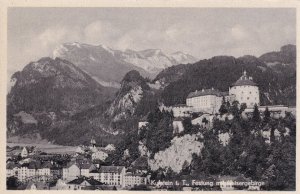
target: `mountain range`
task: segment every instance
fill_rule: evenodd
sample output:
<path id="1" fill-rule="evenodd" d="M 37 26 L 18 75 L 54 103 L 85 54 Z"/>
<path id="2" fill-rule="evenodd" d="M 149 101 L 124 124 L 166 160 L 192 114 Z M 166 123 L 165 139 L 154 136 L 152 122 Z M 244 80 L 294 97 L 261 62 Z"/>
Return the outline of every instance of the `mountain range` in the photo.
<path id="1" fill-rule="evenodd" d="M 204 88 L 209 88 L 213 87 L 222 91 L 227 91 L 229 86 L 240 77 L 245 69 L 259 85 L 262 105 L 281 104 L 294 106 L 296 102 L 296 45 L 285 45 L 278 51 L 271 52 L 258 57 L 248 55 L 237 58 L 229 56 L 218 56 L 192 63 L 175 65 L 175 56 L 182 60 L 191 60 L 177 52 L 172 58 L 173 63 L 166 63 L 164 59 L 172 59 L 159 50 L 133 51 L 116 51 L 103 46 L 94 46 L 76 43 L 64 44 L 54 51 L 55 59 L 46 57 L 25 66 L 23 70 L 14 74 L 12 78 L 14 84 L 7 96 L 7 130 L 8 140 L 14 137 L 24 137 L 45 139 L 53 143 L 69 145 L 87 144 L 93 136 L 97 142 L 112 143 L 116 141 L 129 131 L 135 130 L 140 119 L 156 108 L 159 102 L 169 106 L 185 102 L 185 98 L 190 92 Z M 131 63 L 123 62 L 129 58 L 133 61 L 137 58 L 142 61 L 148 61 L 145 66 L 142 62 Z M 161 69 L 154 79 L 149 79 L 145 74 L 149 75 L 153 72 L 157 72 Z M 101 84 L 101 82 L 110 83 L 119 82 L 118 90 L 111 84 Z M 160 58 L 164 62 L 155 62 L 154 57 Z M 126 59 L 124 56 L 131 56 Z"/>
<path id="2" fill-rule="evenodd" d="M 59 46 L 53 51 L 53 58 L 58 57 L 70 61 L 90 75 L 101 84 L 105 86 L 115 87 L 119 87 L 119 83 L 127 72 L 131 70 L 136 70 L 140 72 L 142 76 L 146 77 L 153 78 L 162 70 L 168 67 L 179 64 L 193 63 L 197 61 L 197 59 L 191 55 L 180 52 L 176 52 L 169 55 L 164 53 L 159 49 L 149 49 L 140 51 L 136 51 L 128 49 L 124 51 L 112 49 L 103 45 L 96 46 L 74 42 L 75 43 L 66 43 Z"/>

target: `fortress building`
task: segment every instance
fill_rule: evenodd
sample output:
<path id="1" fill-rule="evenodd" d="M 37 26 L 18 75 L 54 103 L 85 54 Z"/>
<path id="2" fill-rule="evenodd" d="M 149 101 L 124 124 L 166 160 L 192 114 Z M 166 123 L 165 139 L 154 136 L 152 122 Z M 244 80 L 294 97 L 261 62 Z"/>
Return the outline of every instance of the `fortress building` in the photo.
<path id="1" fill-rule="evenodd" d="M 193 112 L 201 112 L 214 113 L 218 112 L 220 107 L 222 103 L 224 97 L 226 101 L 230 99 L 230 98 L 227 92 L 221 92 L 218 90 L 213 88 L 211 89 L 203 89 L 200 91 L 196 91 L 189 94 L 186 100 L 186 102 L 187 106 L 192 107 L 193 107 Z"/>
<path id="2" fill-rule="evenodd" d="M 254 82 L 252 77 L 247 76 L 247 74 L 245 70 L 243 74 L 235 83 L 233 83 L 229 88 L 229 94 L 230 96 L 234 96 L 234 100 L 238 101 L 241 104 L 245 103 L 247 106 L 247 108 L 253 108 L 255 104 L 259 106 L 260 102 L 259 93 L 259 88 L 255 82 Z"/>
<path id="3" fill-rule="evenodd" d="M 257 84 L 253 81 L 252 77 L 247 76 L 246 70 L 243 75 L 234 83 L 229 87 L 229 92 L 222 92 L 214 88 L 210 89 L 203 89 L 200 91 L 191 92 L 188 96 L 186 100 L 187 106 L 192 107 L 192 112 L 203 112 L 213 114 L 218 113 L 220 108 L 222 104 L 223 99 L 230 102 L 237 101 L 241 104 L 245 103 L 247 106 L 247 108 L 253 108 L 256 103 L 259 107 L 260 102 L 259 95 L 259 89 Z"/>

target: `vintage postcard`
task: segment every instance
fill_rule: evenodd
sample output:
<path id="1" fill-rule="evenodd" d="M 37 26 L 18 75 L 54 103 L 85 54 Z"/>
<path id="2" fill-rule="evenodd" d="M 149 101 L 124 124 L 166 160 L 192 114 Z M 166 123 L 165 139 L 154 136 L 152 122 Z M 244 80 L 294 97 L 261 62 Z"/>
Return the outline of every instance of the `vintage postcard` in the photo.
<path id="1" fill-rule="evenodd" d="M 247 3 L 240 1 L 208 1 L 109 1 L 8 1 L 3 3 L 1 24 L 2 72 L 2 125 L 2 186 L 4 190 L 53 190 L 64 192 L 77 190 L 122 191 L 150 191 L 159 192 L 163 191 L 232 192 L 296 191 L 296 163 L 297 39 L 297 29 L 298 1 L 263 1 Z"/>

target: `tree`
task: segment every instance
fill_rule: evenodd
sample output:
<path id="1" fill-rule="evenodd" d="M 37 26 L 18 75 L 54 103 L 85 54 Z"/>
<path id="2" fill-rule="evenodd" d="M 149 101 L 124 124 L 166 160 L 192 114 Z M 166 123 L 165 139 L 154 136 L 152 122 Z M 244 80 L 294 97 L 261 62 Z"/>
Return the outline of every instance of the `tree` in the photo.
<path id="1" fill-rule="evenodd" d="M 18 180 L 19 179 L 13 176 L 12 177 L 8 177 L 6 180 L 6 185 L 8 190 L 17 190 L 17 188 L 20 184 Z"/>
<path id="2" fill-rule="evenodd" d="M 267 106 L 264 112 L 264 122 L 268 123 L 270 121 L 271 115 L 269 110 Z"/>
<path id="3" fill-rule="evenodd" d="M 223 97 L 222 102 L 221 108 L 220 106 L 219 113 L 222 115 L 228 113 L 228 109 L 225 99 L 224 95 Z"/>
<path id="4" fill-rule="evenodd" d="M 255 104 L 253 113 L 252 120 L 257 123 L 259 123 L 261 120 L 260 116 L 260 112 L 259 112 L 257 104 Z"/>
<path id="5" fill-rule="evenodd" d="M 247 107 L 246 103 L 242 103 L 240 107 L 240 115 Z"/>
<path id="6" fill-rule="evenodd" d="M 230 111 L 233 115 L 234 117 L 239 118 L 240 117 L 239 108 L 239 102 L 237 101 L 233 101 L 232 104 L 231 108 L 230 106 Z"/>

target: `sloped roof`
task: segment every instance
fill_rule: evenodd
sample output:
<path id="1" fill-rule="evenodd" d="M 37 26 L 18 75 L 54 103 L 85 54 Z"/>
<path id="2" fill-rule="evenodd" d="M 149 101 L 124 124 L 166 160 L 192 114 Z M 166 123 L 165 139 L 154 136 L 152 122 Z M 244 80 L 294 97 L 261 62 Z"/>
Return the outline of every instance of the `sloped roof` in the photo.
<path id="1" fill-rule="evenodd" d="M 143 156 L 141 156 L 135 160 L 131 165 L 131 167 L 141 169 L 147 169 L 148 165 L 148 161 L 147 157 Z"/>
<path id="2" fill-rule="evenodd" d="M 187 97 L 187 98 L 191 98 L 201 96 L 214 95 L 219 97 L 221 96 L 225 96 L 229 94 L 226 92 L 221 92 L 217 89 L 213 89 L 213 88 L 211 89 L 203 89 L 200 91 L 191 92 Z"/>
<path id="3" fill-rule="evenodd" d="M 46 162 L 42 164 L 41 168 L 52 168 L 52 166 L 51 162 Z"/>
<path id="4" fill-rule="evenodd" d="M 41 163 L 37 161 L 31 161 L 28 166 L 29 169 L 39 169 L 41 167 Z"/>
<path id="5" fill-rule="evenodd" d="M 242 86 L 246 85 L 253 86 L 257 86 L 257 85 L 252 79 L 252 77 L 247 76 L 247 74 L 245 70 L 243 74 L 235 83 L 234 83 L 230 86 Z"/>
<path id="6" fill-rule="evenodd" d="M 93 165 L 95 164 L 85 163 L 84 163 L 80 165 L 80 168 L 83 169 L 88 169 Z"/>
<path id="7" fill-rule="evenodd" d="M 30 189 L 31 186 L 34 185 L 36 186 L 37 190 L 43 190 L 48 189 L 48 184 L 43 182 L 34 182 L 30 181 L 26 186 L 26 190 Z"/>
<path id="8" fill-rule="evenodd" d="M 94 179 L 84 177 L 80 177 L 78 178 L 73 180 L 67 183 L 68 184 L 74 184 L 79 185 L 83 183 L 85 181 L 87 181 L 89 184 L 93 186 L 98 185 L 102 185 L 104 184 Z"/>
<path id="9" fill-rule="evenodd" d="M 101 166 L 100 171 L 102 173 L 122 173 L 120 172 L 124 169 L 122 168 L 126 168 L 123 166 Z"/>
<path id="10" fill-rule="evenodd" d="M 79 168 L 78 164 L 74 161 L 70 162 L 63 168 L 68 168 L 75 164 L 78 168 Z"/>

